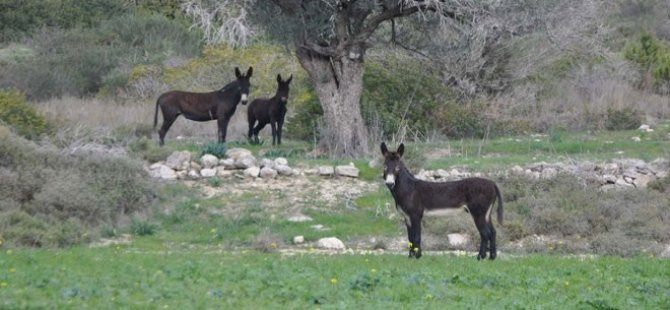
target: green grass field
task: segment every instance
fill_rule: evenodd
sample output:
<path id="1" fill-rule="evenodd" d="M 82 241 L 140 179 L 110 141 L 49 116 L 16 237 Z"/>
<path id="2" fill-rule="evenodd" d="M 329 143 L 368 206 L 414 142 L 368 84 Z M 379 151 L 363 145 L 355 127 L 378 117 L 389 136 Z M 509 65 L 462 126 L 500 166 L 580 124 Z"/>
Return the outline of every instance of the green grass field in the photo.
<path id="1" fill-rule="evenodd" d="M 505 257 L 495 261 L 477 261 L 473 258 L 447 255 L 428 255 L 419 260 L 408 259 L 403 255 L 337 255 L 301 254 L 286 256 L 277 253 L 267 254 L 251 251 L 235 252 L 223 251 L 217 247 L 185 246 L 176 248 L 163 246 L 147 248 L 140 241 L 138 245 L 97 248 L 75 248 L 68 250 L 4 250 L 0 258 L 0 309 L 37 309 L 41 308 L 72 309 L 307 309 L 448 309 L 667 309 L 670 305 L 670 261 L 642 257 L 630 259 L 608 257 L 586 258 L 549 256 Z"/>

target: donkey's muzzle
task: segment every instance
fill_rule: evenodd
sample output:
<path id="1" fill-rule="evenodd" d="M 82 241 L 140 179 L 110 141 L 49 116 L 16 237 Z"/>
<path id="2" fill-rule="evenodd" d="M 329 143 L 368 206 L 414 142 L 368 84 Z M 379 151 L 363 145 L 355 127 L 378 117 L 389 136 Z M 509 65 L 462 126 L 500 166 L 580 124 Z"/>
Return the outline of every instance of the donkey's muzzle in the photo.
<path id="1" fill-rule="evenodd" d="M 385 183 L 388 185 L 393 186 L 395 183 L 395 176 L 393 174 L 389 174 L 385 176 Z"/>
<path id="2" fill-rule="evenodd" d="M 244 105 L 246 105 L 248 100 L 248 98 L 247 94 L 242 94 L 241 97 L 240 102 Z"/>

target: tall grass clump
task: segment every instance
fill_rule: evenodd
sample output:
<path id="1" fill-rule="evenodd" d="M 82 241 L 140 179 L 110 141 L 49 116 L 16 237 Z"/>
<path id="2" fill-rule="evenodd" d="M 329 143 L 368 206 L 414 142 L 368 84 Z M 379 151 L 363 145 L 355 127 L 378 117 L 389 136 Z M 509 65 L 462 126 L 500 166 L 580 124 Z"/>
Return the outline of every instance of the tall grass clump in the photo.
<path id="1" fill-rule="evenodd" d="M 140 163 L 120 156 L 106 156 L 101 153 L 91 156 L 64 153 L 56 147 L 45 145 L 41 146 L 17 136 L 5 127 L 0 127 L 0 216 L 0 237 L 9 243 L 18 246 L 66 246 L 81 243 L 97 233 L 102 226 L 116 226 L 130 215 L 146 212 L 152 193 L 146 174 Z"/>

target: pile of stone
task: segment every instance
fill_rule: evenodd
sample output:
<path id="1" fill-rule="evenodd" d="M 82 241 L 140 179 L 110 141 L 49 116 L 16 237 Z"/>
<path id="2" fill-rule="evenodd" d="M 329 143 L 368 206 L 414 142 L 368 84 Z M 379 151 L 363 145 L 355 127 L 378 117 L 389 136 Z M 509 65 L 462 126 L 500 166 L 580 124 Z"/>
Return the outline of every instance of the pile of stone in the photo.
<path id="1" fill-rule="evenodd" d="M 280 157 L 273 159 L 266 158 L 256 159 L 250 150 L 242 148 L 233 148 L 226 151 L 224 158 L 219 158 L 210 154 L 205 154 L 199 158 L 194 158 L 193 154 L 187 151 L 177 151 L 171 154 L 166 160 L 152 164 L 147 169 L 152 177 L 167 180 L 195 180 L 204 178 L 237 176 L 242 177 L 272 179 L 281 176 L 292 176 L 306 174 L 311 174 L 323 176 L 331 176 L 358 177 L 359 171 L 353 164 L 338 166 L 324 166 L 313 169 L 307 169 L 301 170 L 290 167 L 286 158 Z"/>
<path id="2" fill-rule="evenodd" d="M 606 190 L 622 188 L 646 188 L 649 182 L 666 177 L 670 168 L 670 160 L 660 158 L 649 162 L 638 159 L 620 159 L 605 163 L 596 163 L 588 161 L 576 163 L 548 163 L 542 162 L 530 164 L 523 167 L 517 165 L 506 171 L 492 173 L 488 176 L 503 175 L 516 175 L 526 177 L 533 180 L 554 178 L 561 173 L 565 173 L 600 184 L 602 190 Z M 471 173 L 466 170 L 454 168 L 448 171 L 442 169 L 434 170 L 422 170 L 415 176 L 421 180 L 433 181 L 443 181 L 456 180 L 468 177 L 487 176 L 481 173 Z"/>

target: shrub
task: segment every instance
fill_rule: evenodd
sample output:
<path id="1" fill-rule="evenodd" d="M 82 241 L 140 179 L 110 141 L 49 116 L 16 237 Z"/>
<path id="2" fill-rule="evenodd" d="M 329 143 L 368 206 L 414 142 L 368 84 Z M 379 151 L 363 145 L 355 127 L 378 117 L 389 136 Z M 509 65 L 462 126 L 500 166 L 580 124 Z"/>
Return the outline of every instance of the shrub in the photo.
<path id="1" fill-rule="evenodd" d="M 638 64 L 644 73 L 650 72 L 655 80 L 654 83 L 657 85 L 670 82 L 670 48 L 651 34 L 647 33 L 642 33 L 638 39 L 630 42 L 624 48 L 624 56 L 625 58 Z"/>
<path id="2" fill-rule="evenodd" d="M 201 150 L 200 155 L 201 156 L 205 154 L 210 154 L 215 156 L 218 158 L 224 158 L 227 150 L 227 148 L 226 144 L 222 143 L 211 142 L 204 145 Z"/>
<path id="3" fill-rule="evenodd" d="M 621 109 L 607 108 L 607 117 L 605 125 L 606 129 L 611 130 L 628 130 L 637 129 L 642 123 L 642 113 L 639 112 L 629 107 L 626 107 Z"/>
<path id="4" fill-rule="evenodd" d="M 19 245 L 46 246 L 68 246 L 87 241 L 86 235 L 90 236 L 102 226 L 115 226 L 122 218 L 146 210 L 152 193 L 141 163 L 121 157 L 99 155 L 93 156 L 69 155 L 54 147 L 38 146 L 13 134 L 5 128 L 0 126 L 0 178 L 3 182 L 0 186 L 0 201 L 5 200 L 0 206 L 0 212 L 9 212 L 11 216 L 9 222 L 10 230 L 0 229 L 8 232 L 7 240 Z"/>
<path id="5" fill-rule="evenodd" d="M 36 138 L 47 131 L 47 123 L 44 117 L 39 115 L 35 108 L 28 104 L 24 95 L 15 90 L 0 90 L 0 121 L 5 123 L 14 128 L 18 134 L 30 139 Z"/>
<path id="6" fill-rule="evenodd" d="M 138 236 L 142 236 L 153 235 L 157 229 L 156 225 L 152 223 L 147 220 L 135 218 L 133 218 L 131 224 L 130 229 L 132 234 Z"/>
<path id="7" fill-rule="evenodd" d="M 442 106 L 437 112 L 437 119 L 442 132 L 450 137 L 459 138 L 482 138 L 486 132 L 486 122 L 483 115 L 483 109 L 476 105 L 463 105 L 454 103 Z"/>

